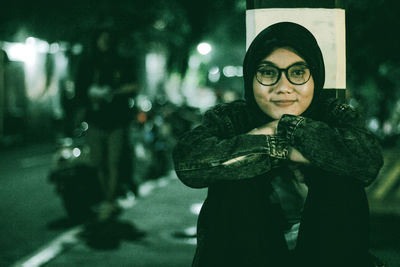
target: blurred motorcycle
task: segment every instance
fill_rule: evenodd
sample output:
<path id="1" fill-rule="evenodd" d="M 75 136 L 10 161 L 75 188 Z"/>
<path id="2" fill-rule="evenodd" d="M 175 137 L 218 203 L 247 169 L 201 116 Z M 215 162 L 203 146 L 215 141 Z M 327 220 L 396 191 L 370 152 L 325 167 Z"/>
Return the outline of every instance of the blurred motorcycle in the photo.
<path id="1" fill-rule="evenodd" d="M 96 204 L 100 203 L 102 199 L 102 194 L 100 186 L 97 179 L 96 169 L 89 164 L 89 148 L 81 136 L 80 138 L 63 138 L 58 141 L 58 147 L 53 157 L 52 167 L 48 177 L 49 182 L 55 185 L 55 189 L 60 198 L 69 218 L 74 221 L 84 221 L 90 219 L 95 216 L 93 208 Z"/>

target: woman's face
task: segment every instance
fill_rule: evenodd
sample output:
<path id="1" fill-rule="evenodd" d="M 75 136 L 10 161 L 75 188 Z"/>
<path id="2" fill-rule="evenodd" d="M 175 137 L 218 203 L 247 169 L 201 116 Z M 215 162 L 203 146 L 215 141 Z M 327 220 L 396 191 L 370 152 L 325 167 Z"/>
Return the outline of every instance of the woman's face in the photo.
<path id="1" fill-rule="evenodd" d="M 279 80 L 274 85 L 264 85 L 259 82 L 255 75 L 253 79 L 253 91 L 256 102 L 262 111 L 273 119 L 280 119 L 284 114 L 299 115 L 303 113 L 310 105 L 313 97 L 314 89 L 314 81 L 312 75 L 305 84 L 298 85 L 291 83 L 286 76 L 286 72 L 282 72 Z M 258 70 L 270 66 L 281 69 L 285 69 L 294 64 L 301 66 L 307 62 L 291 50 L 284 48 L 277 48 L 259 63 Z M 296 69 L 293 71 L 289 70 L 294 78 L 302 72 L 302 70 Z"/>

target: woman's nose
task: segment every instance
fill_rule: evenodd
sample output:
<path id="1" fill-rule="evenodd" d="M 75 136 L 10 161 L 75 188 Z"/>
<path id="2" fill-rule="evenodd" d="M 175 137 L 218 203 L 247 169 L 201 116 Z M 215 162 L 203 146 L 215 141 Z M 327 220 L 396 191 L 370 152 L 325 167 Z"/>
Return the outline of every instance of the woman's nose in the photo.
<path id="1" fill-rule="evenodd" d="M 276 85 L 277 94 L 278 93 L 289 93 L 293 92 L 294 88 L 293 89 L 293 84 L 290 83 L 285 74 L 286 73 L 282 73 L 282 75 L 280 79 Z"/>

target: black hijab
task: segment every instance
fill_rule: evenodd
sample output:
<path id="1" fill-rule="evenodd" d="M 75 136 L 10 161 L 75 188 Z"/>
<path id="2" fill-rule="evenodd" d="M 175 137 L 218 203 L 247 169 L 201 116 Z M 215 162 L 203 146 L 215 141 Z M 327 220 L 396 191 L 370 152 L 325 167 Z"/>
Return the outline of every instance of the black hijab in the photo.
<path id="1" fill-rule="evenodd" d="M 315 38 L 309 30 L 299 24 L 288 22 L 281 22 L 272 25 L 266 28 L 258 34 L 249 47 L 245 56 L 243 66 L 245 98 L 248 105 L 256 120 L 259 125 L 266 123 L 273 120 L 261 110 L 255 100 L 253 90 L 253 79 L 259 62 L 270 54 L 275 48 L 282 47 L 291 47 L 299 56 L 303 58 L 310 67 L 311 73 L 314 80 L 314 93 L 312 102 L 303 115 L 311 117 L 315 109 L 325 81 L 325 71 L 322 53 Z"/>

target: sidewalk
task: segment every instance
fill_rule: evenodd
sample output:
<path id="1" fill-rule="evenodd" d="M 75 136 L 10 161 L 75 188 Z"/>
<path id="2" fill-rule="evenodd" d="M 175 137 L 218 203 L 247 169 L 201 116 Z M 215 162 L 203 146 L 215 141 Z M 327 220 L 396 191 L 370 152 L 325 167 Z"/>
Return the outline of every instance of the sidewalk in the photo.
<path id="1" fill-rule="evenodd" d="M 195 250 L 196 239 L 190 236 L 194 234 L 197 218 L 197 213 L 205 197 L 206 190 L 192 189 L 184 186 L 175 176 L 155 181 L 155 186 L 148 188 L 142 188 L 144 196 L 137 199 L 131 208 L 124 210 L 116 222 L 102 226 L 102 232 L 96 226 L 87 228 L 78 226 L 68 232 L 64 236 L 43 248 L 23 261 L 20 266 L 43 266 L 35 263 L 52 253 L 56 253 L 44 266 L 94 266 L 98 267 L 123 266 L 148 267 L 183 267 L 190 266 Z"/>

